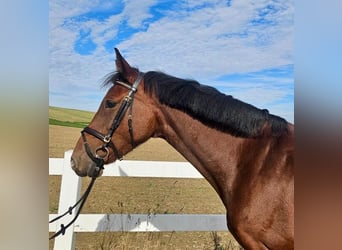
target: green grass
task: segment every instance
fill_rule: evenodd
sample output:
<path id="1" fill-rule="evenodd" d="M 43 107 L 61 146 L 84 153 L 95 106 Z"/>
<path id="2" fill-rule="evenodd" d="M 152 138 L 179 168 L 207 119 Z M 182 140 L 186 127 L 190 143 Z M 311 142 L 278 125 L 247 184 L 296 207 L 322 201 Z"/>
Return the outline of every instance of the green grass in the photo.
<path id="1" fill-rule="evenodd" d="M 50 106 L 49 109 L 49 123 L 50 125 L 54 125 L 70 127 L 82 128 L 88 125 L 94 115 L 94 112 L 80 110 L 55 107 Z"/>
<path id="2" fill-rule="evenodd" d="M 49 125 L 54 125 L 70 127 L 82 128 L 86 127 L 89 123 L 87 122 L 78 122 L 62 121 L 58 120 L 49 118 Z"/>

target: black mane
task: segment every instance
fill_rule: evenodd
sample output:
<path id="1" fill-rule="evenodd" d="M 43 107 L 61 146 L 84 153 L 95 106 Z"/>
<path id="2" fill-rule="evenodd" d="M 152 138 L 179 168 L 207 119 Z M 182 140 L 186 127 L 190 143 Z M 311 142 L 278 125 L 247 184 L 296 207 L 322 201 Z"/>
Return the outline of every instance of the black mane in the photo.
<path id="1" fill-rule="evenodd" d="M 145 92 L 150 94 L 154 93 L 161 103 L 176 109 L 182 110 L 194 118 L 209 126 L 219 130 L 228 132 L 233 135 L 243 137 L 256 137 L 261 134 L 263 126 L 267 121 L 271 126 L 272 134 L 277 135 L 287 129 L 287 122 L 282 118 L 269 114 L 268 110 L 261 110 L 251 105 L 238 100 L 229 95 L 222 94 L 213 87 L 202 85 L 193 80 L 186 80 L 174 77 L 163 73 L 150 71 L 145 74 L 144 79 Z"/>
<path id="2" fill-rule="evenodd" d="M 144 74 L 144 91 L 157 97 L 161 103 L 184 112 L 196 119 L 209 126 L 222 131 L 227 132 L 235 136 L 250 138 L 261 135 L 263 126 L 267 123 L 269 124 L 273 135 L 278 135 L 287 130 L 287 123 L 285 119 L 271 114 L 265 109 L 260 109 L 236 99 L 229 95 L 222 94 L 214 88 L 209 86 L 203 85 L 193 80 L 187 80 L 174 77 L 160 72 L 151 71 Z M 102 86 L 108 86 L 110 83 L 114 84 L 116 80 L 126 81 L 119 72 L 108 74 Z"/>

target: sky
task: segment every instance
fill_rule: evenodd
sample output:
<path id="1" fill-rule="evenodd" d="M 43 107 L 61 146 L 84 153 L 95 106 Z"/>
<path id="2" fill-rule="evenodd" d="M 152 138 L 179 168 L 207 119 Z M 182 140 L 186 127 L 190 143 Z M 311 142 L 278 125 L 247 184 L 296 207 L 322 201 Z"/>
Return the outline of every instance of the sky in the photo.
<path id="1" fill-rule="evenodd" d="M 96 111 L 107 89 L 101 88 L 101 82 L 108 73 L 115 71 L 115 58 L 114 47 L 118 48 L 127 61 L 142 72 L 153 71 L 161 71 L 177 77 L 196 80 L 203 84 L 212 86 L 224 93 L 285 118 L 290 122 L 294 122 L 294 0 L 225 0 L 175 0 L 145 0 L 141 1 L 125 0 L 108 1 L 104 0 L 50 0 L 49 5 L 49 105 L 60 107 Z"/>

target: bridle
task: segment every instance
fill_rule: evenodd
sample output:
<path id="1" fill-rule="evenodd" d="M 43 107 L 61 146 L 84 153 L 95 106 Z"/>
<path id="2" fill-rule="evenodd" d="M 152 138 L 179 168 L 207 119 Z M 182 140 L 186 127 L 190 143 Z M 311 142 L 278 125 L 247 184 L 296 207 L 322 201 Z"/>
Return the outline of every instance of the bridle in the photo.
<path id="1" fill-rule="evenodd" d="M 129 108 L 128 121 L 128 128 L 131 140 L 131 144 L 134 149 L 134 145 L 135 147 L 134 139 L 132 123 L 132 110 L 134 98 L 134 95 L 137 91 L 138 86 L 143 78 L 143 73 L 139 72 L 135 82 L 131 85 L 121 81 L 116 81 L 116 83 L 129 89 L 129 92 L 127 96 L 125 96 L 117 113 L 107 134 L 105 135 L 99 132 L 94 129 L 87 126 L 81 132 L 83 142 L 87 154 L 96 165 L 94 174 L 98 175 L 100 170 L 103 169 L 104 159 L 109 155 L 109 151 L 108 147 L 112 148 L 115 155 L 121 161 L 122 157 L 112 140 L 113 135 L 119 126 L 127 111 Z M 95 137 L 103 142 L 103 144 L 95 150 L 95 156 L 92 152 L 88 143 L 86 139 L 85 133 L 89 134 Z M 100 152 L 104 153 L 104 155 L 100 155 Z"/>
<path id="2" fill-rule="evenodd" d="M 93 186 L 95 181 L 99 174 L 101 169 L 104 169 L 104 159 L 109 155 L 109 151 L 108 146 L 112 148 L 115 155 L 120 161 L 122 158 L 114 143 L 112 139 L 114 133 L 119 126 L 127 111 L 129 108 L 128 121 L 128 127 L 131 140 L 132 149 L 135 145 L 132 123 L 132 110 L 134 98 L 134 95 L 137 91 L 138 86 L 143 78 L 143 73 L 139 72 L 136 81 L 131 85 L 117 80 L 116 83 L 129 89 L 129 92 L 127 96 L 125 96 L 117 113 L 107 134 L 105 135 L 87 126 L 81 132 L 81 134 L 85 149 L 87 154 L 90 158 L 96 165 L 95 169 L 93 172 L 91 181 L 85 192 L 77 202 L 73 206 L 69 207 L 68 211 L 53 219 L 48 222 L 51 223 L 58 220 L 68 214 L 72 214 L 73 209 L 75 209 L 79 204 L 79 208 L 74 218 L 65 226 L 62 223 L 59 231 L 58 231 L 49 238 L 49 240 L 53 239 L 61 234 L 64 235 L 67 228 L 75 222 L 78 217 L 85 202 Z M 95 150 L 95 156 L 92 152 L 88 143 L 86 139 L 85 132 L 95 137 L 103 142 L 103 145 L 99 147 Z M 100 151 L 104 152 L 104 155 L 100 155 Z"/>

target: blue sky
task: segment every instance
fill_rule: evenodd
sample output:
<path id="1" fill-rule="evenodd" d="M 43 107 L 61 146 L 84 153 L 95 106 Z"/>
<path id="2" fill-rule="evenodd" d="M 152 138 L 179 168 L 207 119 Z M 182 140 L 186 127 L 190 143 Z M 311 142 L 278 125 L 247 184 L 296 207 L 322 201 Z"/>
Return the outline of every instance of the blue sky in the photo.
<path id="1" fill-rule="evenodd" d="M 267 108 L 270 112 L 281 116 L 293 123 L 294 116 L 294 2 L 286 0 L 279 1 L 265 0 L 250 1 L 246 0 L 219 0 L 161 1 L 151 0 L 137 1 L 129 0 L 107 1 L 97 0 L 89 1 L 49 0 L 49 48 L 50 52 L 49 89 L 49 105 L 54 106 L 96 111 L 106 91 L 100 88 L 100 84 L 106 74 L 115 70 L 114 46 L 118 48 L 129 63 L 143 71 L 158 70 L 178 77 L 195 79 L 203 84 L 210 85 L 241 100 L 261 108 Z"/>

